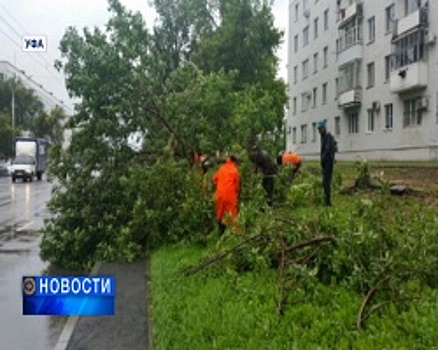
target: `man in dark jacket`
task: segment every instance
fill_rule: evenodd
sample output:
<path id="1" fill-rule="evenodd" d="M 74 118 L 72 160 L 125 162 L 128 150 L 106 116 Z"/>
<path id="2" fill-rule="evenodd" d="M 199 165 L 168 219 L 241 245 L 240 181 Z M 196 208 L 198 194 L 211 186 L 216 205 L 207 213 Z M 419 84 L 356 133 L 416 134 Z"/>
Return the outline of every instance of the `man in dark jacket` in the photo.
<path id="1" fill-rule="evenodd" d="M 324 206 L 331 206 L 331 187 L 333 171 L 335 156 L 337 149 L 337 145 L 335 140 L 331 133 L 327 132 L 326 125 L 326 121 L 324 120 L 318 122 L 317 126 L 321 137 L 321 162 L 322 174 L 323 178 L 322 182 L 324 193 Z"/>
<path id="2" fill-rule="evenodd" d="M 272 206 L 273 202 L 274 190 L 274 184 L 275 178 L 278 172 L 278 168 L 276 164 L 265 150 L 260 149 L 260 147 L 256 145 L 253 145 L 250 151 L 249 156 L 250 161 L 255 165 L 256 169 L 261 171 L 263 175 L 262 185 L 266 193 L 266 198 L 268 206 Z"/>

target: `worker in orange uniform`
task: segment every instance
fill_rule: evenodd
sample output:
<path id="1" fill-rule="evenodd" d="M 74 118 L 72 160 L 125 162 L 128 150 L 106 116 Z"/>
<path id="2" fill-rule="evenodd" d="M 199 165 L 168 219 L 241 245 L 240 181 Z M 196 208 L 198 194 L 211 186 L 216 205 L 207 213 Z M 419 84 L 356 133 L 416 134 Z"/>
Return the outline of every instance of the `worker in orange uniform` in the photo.
<path id="1" fill-rule="evenodd" d="M 300 156 L 296 153 L 293 152 L 289 152 L 281 151 L 277 158 L 277 163 L 279 166 L 286 165 L 291 165 L 293 168 L 292 174 L 292 178 L 294 178 L 297 172 L 298 172 L 302 165 L 302 157 Z"/>
<path id="2" fill-rule="evenodd" d="M 220 233 L 223 234 L 227 226 L 231 226 L 236 230 L 236 220 L 238 213 L 238 197 L 240 181 L 240 175 L 238 170 L 236 157 L 230 155 L 213 176 L 213 183 L 216 187 L 215 195 L 216 205 L 216 217 L 218 224 Z"/>

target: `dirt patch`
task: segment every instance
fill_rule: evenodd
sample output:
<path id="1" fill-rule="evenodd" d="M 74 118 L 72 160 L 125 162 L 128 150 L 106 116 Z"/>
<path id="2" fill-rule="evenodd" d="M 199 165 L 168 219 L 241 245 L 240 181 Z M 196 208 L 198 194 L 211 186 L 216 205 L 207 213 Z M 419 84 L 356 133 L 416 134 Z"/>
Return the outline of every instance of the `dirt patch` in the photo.
<path id="1" fill-rule="evenodd" d="M 414 167 L 407 167 L 403 168 L 377 168 L 373 171 L 378 174 L 383 172 L 383 177 L 391 182 L 391 183 L 404 184 L 417 191 L 419 191 L 431 196 L 436 196 L 438 193 L 438 168 Z"/>
<path id="2" fill-rule="evenodd" d="M 430 166 L 429 167 L 423 166 L 375 166 L 371 168 L 371 177 L 375 182 L 379 179 L 386 181 L 391 185 L 405 185 L 409 190 L 402 197 L 412 199 L 428 206 L 436 206 L 438 209 L 438 167 Z M 341 193 L 347 194 L 351 192 L 355 184 L 357 178 L 357 174 L 353 172 L 344 172 L 348 175 L 343 178 L 341 189 Z M 363 188 L 361 191 L 364 192 Z"/>

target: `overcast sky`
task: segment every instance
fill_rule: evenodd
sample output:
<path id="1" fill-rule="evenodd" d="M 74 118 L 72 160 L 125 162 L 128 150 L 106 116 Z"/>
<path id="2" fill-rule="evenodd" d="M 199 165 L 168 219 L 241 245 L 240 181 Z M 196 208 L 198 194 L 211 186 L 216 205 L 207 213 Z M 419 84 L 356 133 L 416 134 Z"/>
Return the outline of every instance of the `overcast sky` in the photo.
<path id="1" fill-rule="evenodd" d="M 56 71 L 53 67 L 53 62 L 60 57 L 58 48 L 59 42 L 68 26 L 73 26 L 77 28 L 102 26 L 108 21 L 107 0 L 14 0 L 12 1 L 0 1 L 0 60 L 6 60 L 14 64 L 38 83 L 51 92 L 69 107 L 73 106 L 65 88 L 63 75 Z M 275 17 L 276 27 L 284 31 L 285 35 L 282 46 L 278 53 L 280 59 L 279 76 L 286 80 L 286 59 L 287 54 L 285 42 L 287 42 L 288 0 L 274 0 L 273 12 Z M 22 52 L 22 39 L 23 35 L 47 35 L 47 52 Z M 148 26 L 152 26 L 155 15 L 154 11 L 146 5 L 149 0 L 120 0 L 128 9 L 141 12 Z"/>

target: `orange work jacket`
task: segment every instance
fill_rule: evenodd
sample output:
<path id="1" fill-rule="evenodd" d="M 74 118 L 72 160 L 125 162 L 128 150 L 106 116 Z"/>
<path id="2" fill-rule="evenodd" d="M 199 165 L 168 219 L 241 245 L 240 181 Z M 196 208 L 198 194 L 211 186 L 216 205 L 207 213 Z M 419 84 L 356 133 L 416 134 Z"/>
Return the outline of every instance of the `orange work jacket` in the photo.
<path id="1" fill-rule="evenodd" d="M 282 156 L 282 164 L 285 165 L 289 164 L 293 165 L 297 165 L 301 163 L 302 159 L 297 153 L 287 152 L 285 152 Z"/>
<path id="2" fill-rule="evenodd" d="M 230 201 L 237 201 L 238 189 L 239 191 L 240 175 L 237 167 L 228 157 L 225 162 L 216 172 L 213 177 L 213 182 L 216 186 L 216 190 L 215 195 L 217 199 L 221 198 L 226 199 Z"/>

